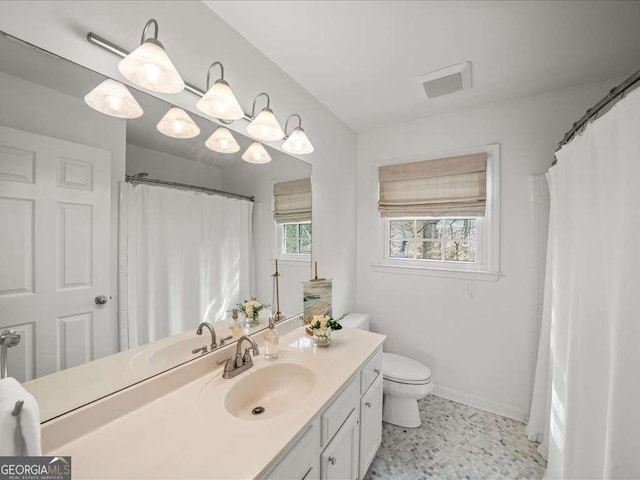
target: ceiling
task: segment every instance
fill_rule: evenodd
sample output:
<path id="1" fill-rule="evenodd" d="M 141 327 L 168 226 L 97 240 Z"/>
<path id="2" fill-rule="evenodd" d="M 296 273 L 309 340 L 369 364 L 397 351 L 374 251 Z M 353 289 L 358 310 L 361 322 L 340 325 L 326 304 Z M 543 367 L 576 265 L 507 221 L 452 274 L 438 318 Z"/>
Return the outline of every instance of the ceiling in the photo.
<path id="1" fill-rule="evenodd" d="M 209 7 L 354 130 L 359 132 L 488 103 L 629 75 L 640 67 L 640 1 L 366 1 L 260 1 L 204 1 Z M 417 78 L 426 73 L 465 61 L 472 62 L 472 89 L 428 100 Z"/>

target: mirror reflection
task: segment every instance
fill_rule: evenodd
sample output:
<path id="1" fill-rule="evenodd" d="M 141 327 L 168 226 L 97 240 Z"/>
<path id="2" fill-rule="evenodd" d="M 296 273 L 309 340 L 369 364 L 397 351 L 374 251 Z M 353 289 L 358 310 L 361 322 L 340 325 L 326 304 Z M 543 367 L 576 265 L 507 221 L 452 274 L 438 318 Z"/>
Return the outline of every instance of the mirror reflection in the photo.
<path id="1" fill-rule="evenodd" d="M 301 282 L 309 278 L 311 254 L 311 165 L 258 143 L 272 160 L 265 164 L 250 163 L 240 158 L 255 142 L 192 112 L 177 111 L 168 103 L 129 87 L 135 118 L 123 119 L 105 115 L 90 107 L 84 96 L 109 79 L 4 34 L 0 38 L 0 220 L 3 229 L 0 235 L 0 330 L 11 329 L 20 333 L 21 340 L 7 355 L 8 374 L 18 379 L 39 398 L 43 422 L 177 365 L 266 326 L 275 308 L 273 281 L 274 259 L 279 259 L 281 313 L 288 317 L 302 311 Z"/>

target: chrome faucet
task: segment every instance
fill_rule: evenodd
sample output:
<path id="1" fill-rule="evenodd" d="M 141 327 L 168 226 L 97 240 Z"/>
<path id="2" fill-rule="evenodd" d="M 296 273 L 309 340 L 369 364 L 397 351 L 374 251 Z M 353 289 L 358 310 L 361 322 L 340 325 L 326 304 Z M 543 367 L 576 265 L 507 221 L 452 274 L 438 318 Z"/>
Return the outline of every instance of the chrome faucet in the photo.
<path id="1" fill-rule="evenodd" d="M 211 341 L 210 350 L 212 351 L 217 348 L 216 334 L 214 329 L 212 325 L 208 322 L 204 322 L 200 323 L 196 331 L 197 335 L 202 335 L 203 331 L 203 328 L 206 327 L 209 331 L 211 335 Z"/>
<path id="2" fill-rule="evenodd" d="M 259 350 L 255 341 L 248 336 L 244 335 L 238 339 L 235 357 L 230 356 L 217 362 L 219 365 L 224 364 L 224 369 L 222 377 L 226 379 L 234 378 L 234 377 L 253 366 L 252 356 L 250 350 L 252 350 L 253 356 L 259 355 Z M 242 343 L 246 340 L 252 345 L 245 349 L 244 356 L 242 353 Z"/>

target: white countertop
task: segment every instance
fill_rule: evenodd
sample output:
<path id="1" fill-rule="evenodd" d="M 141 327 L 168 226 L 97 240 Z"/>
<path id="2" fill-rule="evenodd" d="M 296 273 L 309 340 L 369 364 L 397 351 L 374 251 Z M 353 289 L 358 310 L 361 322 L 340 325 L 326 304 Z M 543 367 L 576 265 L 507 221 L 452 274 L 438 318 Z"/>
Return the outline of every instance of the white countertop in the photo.
<path id="1" fill-rule="evenodd" d="M 42 422 L 51 419 L 141 381 L 163 372 L 168 369 L 194 359 L 195 355 L 190 352 L 194 349 L 210 343 L 209 331 L 205 330 L 203 336 L 197 336 L 195 327 L 190 331 L 168 337 L 83 364 L 34 379 L 22 384 L 39 402 Z M 267 326 L 266 320 L 262 319 L 260 326 L 243 328 L 240 332 L 232 332 L 229 328 L 229 321 L 223 320 L 213 323 L 219 339 L 232 335 L 234 342 L 240 335 L 251 335 Z M 175 347 L 180 347 L 168 355 L 155 361 L 155 353 Z"/>
<path id="2" fill-rule="evenodd" d="M 48 455 L 71 455 L 73 478 L 131 478 L 175 479 L 197 478 L 242 479 L 259 477 L 267 473 L 315 415 L 321 411 L 383 342 L 385 337 L 374 333 L 346 328 L 333 333 L 332 345 L 324 350 L 313 347 L 311 338 L 304 333 L 304 328 L 300 327 L 280 339 L 281 350 L 279 360 L 267 362 L 262 356 L 254 358 L 254 367 L 232 379 L 221 379 L 222 368 L 217 369 L 64 445 L 47 452 Z M 225 395 L 231 387 L 249 373 L 275 363 L 295 363 L 308 367 L 315 375 L 316 381 L 310 394 L 293 411 L 271 419 L 241 420 L 228 413 L 223 404 Z M 208 389 L 206 397 L 209 406 L 201 404 L 200 393 L 204 387 Z"/>

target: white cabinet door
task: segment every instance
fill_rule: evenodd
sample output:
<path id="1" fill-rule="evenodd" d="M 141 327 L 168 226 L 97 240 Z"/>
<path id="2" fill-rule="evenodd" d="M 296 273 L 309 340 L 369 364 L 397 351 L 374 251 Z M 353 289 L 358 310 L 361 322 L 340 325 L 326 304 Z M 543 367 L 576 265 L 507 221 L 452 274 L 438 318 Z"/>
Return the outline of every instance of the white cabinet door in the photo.
<path id="1" fill-rule="evenodd" d="M 360 479 L 364 477 L 381 443 L 382 429 L 382 412 L 383 390 L 383 379 L 380 375 L 361 400 L 360 409 Z"/>
<path id="2" fill-rule="evenodd" d="M 9 328 L 22 332 L 22 342 L 8 353 L 9 374 L 23 381 L 77 365 L 113 353 L 117 332 L 110 315 L 110 231 L 111 153 L 103 150 L 0 126 L 0 331 Z M 97 305 L 93 299 L 99 296 L 107 297 L 107 304 Z"/>
<path id="3" fill-rule="evenodd" d="M 358 477 L 358 447 L 359 441 L 358 418 L 358 411 L 354 410 L 321 455 L 321 480 L 356 480 Z"/>
<path id="4" fill-rule="evenodd" d="M 307 429 L 300 439 L 296 442 L 270 473 L 265 478 L 268 480 L 313 480 L 319 478 L 318 459 L 320 441 L 319 422 L 317 418 Z"/>

